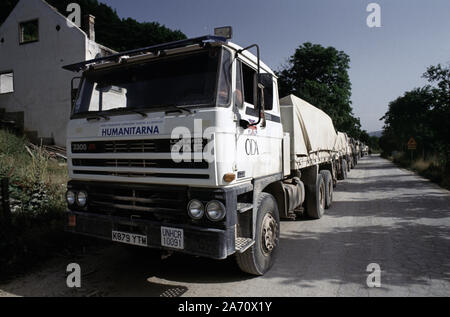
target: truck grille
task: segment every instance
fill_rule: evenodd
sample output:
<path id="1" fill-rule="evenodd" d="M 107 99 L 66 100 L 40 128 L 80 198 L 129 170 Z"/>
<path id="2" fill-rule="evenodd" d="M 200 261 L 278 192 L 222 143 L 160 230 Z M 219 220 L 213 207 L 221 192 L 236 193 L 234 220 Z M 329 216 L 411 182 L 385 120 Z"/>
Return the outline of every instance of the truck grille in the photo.
<path id="1" fill-rule="evenodd" d="M 147 139 L 143 140 L 140 140 L 100 141 L 72 142 L 72 153 L 148 153 L 170 153 L 172 145 L 177 143 L 181 140 L 173 139 Z M 202 143 L 202 148 L 204 148 L 209 140 L 203 138 Z M 194 144 L 195 140 L 191 138 L 191 149 L 195 148 Z"/>
<path id="2" fill-rule="evenodd" d="M 72 159 L 73 173 L 77 175 L 96 175 L 126 177 L 148 177 L 171 178 L 200 179 L 209 179 L 209 163 L 203 160 L 198 162 L 193 160 L 185 162 L 174 162 L 171 158 L 163 159 L 113 158 L 76 158 L 76 154 L 93 154 L 124 153 L 167 153 L 167 157 L 171 151 L 171 146 L 178 143 L 180 139 L 146 139 L 144 140 L 119 140 L 97 141 L 75 142 L 71 143 L 72 151 L 75 157 Z M 207 139 L 192 140 L 187 139 L 187 144 L 190 148 L 189 151 L 194 150 L 201 151 L 207 143 Z M 191 169 L 197 171 L 191 173 L 184 171 L 181 173 L 176 170 L 181 169 Z M 167 170 L 141 170 L 140 169 L 165 169 Z M 198 174 L 198 170 L 204 170 L 204 173 Z M 136 170 L 130 171 L 131 167 Z M 182 146 L 182 150 L 187 149 Z"/>
<path id="3" fill-rule="evenodd" d="M 134 177 L 138 178 L 143 177 L 149 177 L 170 178 L 175 178 L 198 179 L 209 179 L 209 174 L 187 174 L 167 173 L 135 172 L 125 172 L 103 171 L 94 171 L 78 170 L 74 170 L 73 173 L 77 175 L 95 175 L 112 176 L 127 177 L 129 178 Z"/>
<path id="4" fill-rule="evenodd" d="M 110 167 L 127 167 L 150 168 L 180 168 L 203 169 L 208 169 L 208 164 L 206 161 L 198 162 L 181 162 L 179 163 L 175 162 L 171 159 L 73 159 L 72 162 L 73 166 L 79 166 Z"/>
<path id="5" fill-rule="evenodd" d="M 159 220 L 164 219 L 177 219 L 182 220 L 187 216 L 185 210 L 187 202 L 187 188 L 176 187 L 172 189 L 168 188 L 149 187 L 141 188 L 138 186 L 133 186 L 133 188 L 121 186 L 116 187 L 96 186 L 89 186 L 88 193 L 89 200 L 88 205 L 89 211 L 97 213 L 108 214 L 119 216 L 136 216 L 142 218 Z"/>

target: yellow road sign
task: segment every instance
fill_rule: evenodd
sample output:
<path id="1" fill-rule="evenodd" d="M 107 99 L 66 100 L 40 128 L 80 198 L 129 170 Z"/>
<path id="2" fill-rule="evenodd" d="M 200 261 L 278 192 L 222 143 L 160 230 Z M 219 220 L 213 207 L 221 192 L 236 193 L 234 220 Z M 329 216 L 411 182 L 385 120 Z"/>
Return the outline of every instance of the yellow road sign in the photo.
<path id="1" fill-rule="evenodd" d="M 411 137 L 408 142 L 407 145 L 408 145 L 408 149 L 411 150 L 415 150 L 417 147 L 417 143 L 413 137 Z"/>

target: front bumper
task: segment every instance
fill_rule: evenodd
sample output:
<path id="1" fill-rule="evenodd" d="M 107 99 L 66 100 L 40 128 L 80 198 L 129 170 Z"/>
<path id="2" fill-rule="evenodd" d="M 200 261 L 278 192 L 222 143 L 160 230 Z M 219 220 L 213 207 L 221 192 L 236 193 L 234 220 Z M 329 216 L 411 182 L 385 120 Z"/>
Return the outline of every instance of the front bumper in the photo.
<path id="1" fill-rule="evenodd" d="M 112 241 L 112 232 L 113 230 L 146 235 L 148 247 L 169 250 L 216 259 L 224 259 L 235 252 L 235 226 L 228 227 L 227 229 L 222 229 L 198 227 L 190 225 L 173 224 L 169 224 L 161 222 L 138 219 L 132 220 L 120 217 L 72 211 L 67 211 L 67 223 L 69 224 L 69 216 L 76 216 L 75 224 L 66 225 L 66 231 L 70 232 L 99 238 Z M 161 246 L 161 226 L 183 229 L 184 233 L 184 249 L 172 249 Z"/>

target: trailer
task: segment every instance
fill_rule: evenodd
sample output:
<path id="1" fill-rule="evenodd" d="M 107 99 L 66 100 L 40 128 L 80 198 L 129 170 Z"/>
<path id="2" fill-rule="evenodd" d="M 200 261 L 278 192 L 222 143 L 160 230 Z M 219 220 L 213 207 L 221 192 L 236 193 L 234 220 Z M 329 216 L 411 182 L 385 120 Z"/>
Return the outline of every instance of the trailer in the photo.
<path id="1" fill-rule="evenodd" d="M 335 147 L 337 135 L 330 117 L 320 110 L 292 95 L 279 100 L 277 78 L 274 72 L 259 59 L 259 48 L 256 44 L 243 48 L 229 41 L 230 29 L 220 29 L 220 35 L 207 36 L 152 46 L 66 66 L 66 70 L 83 73 L 68 128 L 67 139 L 69 178 L 67 196 L 67 231 L 117 242 L 219 259 L 235 256 L 240 269 L 254 275 L 263 275 L 273 265 L 280 247 L 280 218 L 293 219 L 301 214 L 318 220 L 331 205 L 340 168 L 337 164 Z M 258 54 L 249 53 L 254 48 Z"/>
<path id="2" fill-rule="evenodd" d="M 350 172 L 350 167 L 349 163 L 351 158 L 351 148 L 349 144 L 349 140 L 346 134 L 342 132 L 338 132 L 334 148 L 336 154 L 335 157 L 336 162 L 335 164 L 337 168 L 337 180 L 345 180 L 347 177 L 349 170 Z"/>

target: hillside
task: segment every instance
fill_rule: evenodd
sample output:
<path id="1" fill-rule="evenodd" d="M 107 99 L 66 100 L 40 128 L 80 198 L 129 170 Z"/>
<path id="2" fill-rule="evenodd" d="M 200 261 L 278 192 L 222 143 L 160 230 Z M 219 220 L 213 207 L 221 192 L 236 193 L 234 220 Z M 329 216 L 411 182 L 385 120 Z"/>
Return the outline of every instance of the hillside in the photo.
<path id="1" fill-rule="evenodd" d="M 380 137 L 382 136 L 383 131 L 381 130 L 377 131 L 370 132 L 368 133 L 370 137 L 374 136 L 379 138 Z"/>

